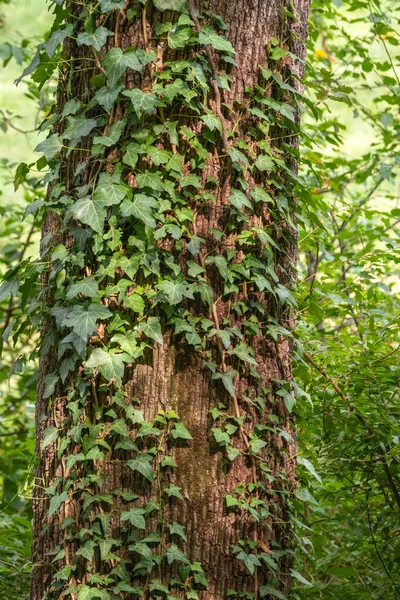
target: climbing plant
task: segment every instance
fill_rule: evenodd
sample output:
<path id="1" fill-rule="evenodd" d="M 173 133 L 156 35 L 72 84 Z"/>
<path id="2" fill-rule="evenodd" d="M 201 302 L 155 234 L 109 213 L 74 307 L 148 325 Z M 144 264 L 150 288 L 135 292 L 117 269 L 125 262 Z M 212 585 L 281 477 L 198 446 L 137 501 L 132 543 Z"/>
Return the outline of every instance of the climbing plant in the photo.
<path id="1" fill-rule="evenodd" d="M 201 598 L 209 591 L 217 597 L 286 597 L 292 578 L 303 578 L 292 566 L 290 507 L 295 493 L 294 458 L 296 454 L 290 415 L 301 390 L 291 382 L 290 358 L 295 300 L 292 293 L 296 254 L 296 206 L 292 197 L 296 175 L 298 117 L 303 99 L 300 82 L 302 42 L 306 29 L 307 5 L 279 6 L 277 30 L 268 36 L 268 48 L 261 65 L 254 65 L 253 83 L 239 88 L 234 78 L 237 54 L 225 31 L 229 29 L 218 13 L 176 0 L 127 3 L 109 0 L 67 5 L 54 3 L 55 25 L 18 82 L 30 74 L 40 87 L 58 74 L 57 102 L 41 125 L 51 133 L 36 149 L 44 155 L 35 164 L 18 166 L 15 185 L 23 183 L 33 169 L 46 170 L 47 196 L 34 200 L 25 211 L 43 221 L 40 260 L 26 260 L 6 274 L 1 290 L 4 296 L 22 291 L 20 311 L 12 332 L 17 338 L 26 327 L 41 328 L 40 369 L 37 409 L 37 440 L 38 464 L 33 504 L 35 515 L 32 598 L 99 598 L 136 597 Z M 204 434 L 208 435 L 205 482 L 198 481 L 197 503 L 207 489 L 219 504 L 215 509 L 229 535 L 230 564 L 222 578 L 195 558 L 201 554 L 192 537 L 203 533 L 178 519 L 195 495 L 187 455 L 201 449 Z M 185 347 L 188 377 L 196 369 L 207 391 L 206 430 L 198 431 L 174 378 L 168 347 L 176 355 Z M 166 363 L 171 383 L 153 390 L 151 379 Z M 225 486 L 219 487 L 214 465 L 226 473 Z M 145 391 L 140 386 L 140 366 L 148 368 Z M 214 550 L 215 563 L 227 552 Z M 160 398 L 160 406 L 148 399 L 152 393 Z M 214 531 L 206 541 L 213 545 Z"/>

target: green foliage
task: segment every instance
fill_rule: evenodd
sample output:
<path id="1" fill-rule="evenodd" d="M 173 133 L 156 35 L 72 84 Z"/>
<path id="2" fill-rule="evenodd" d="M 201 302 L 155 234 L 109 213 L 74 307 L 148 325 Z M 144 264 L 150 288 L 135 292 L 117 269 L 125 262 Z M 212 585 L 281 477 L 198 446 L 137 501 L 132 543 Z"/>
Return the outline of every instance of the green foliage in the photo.
<path id="1" fill-rule="evenodd" d="M 290 571 L 298 586 L 293 598 L 383 598 L 399 588 L 398 504 L 394 490 L 399 488 L 398 455 L 399 432 L 397 344 L 398 301 L 395 296 L 398 252 L 396 227 L 399 215 L 394 190 L 399 162 L 396 141 L 399 126 L 393 115 L 399 84 L 393 64 L 397 43 L 393 22 L 397 18 L 378 5 L 349 0 L 345 8 L 314 2 L 306 104 L 311 112 L 305 119 L 301 175 L 289 174 L 297 182 L 299 234 L 301 239 L 300 282 L 296 297 L 280 283 L 271 265 L 278 246 L 275 231 L 242 231 L 246 259 L 239 266 L 228 253 L 208 256 L 203 266 L 198 257 L 203 240 L 189 231 L 193 214 L 184 201 L 203 187 L 195 173 L 183 174 L 184 154 L 172 152 L 172 146 L 194 145 L 197 169 L 208 154 L 207 146 L 224 134 L 221 119 L 204 107 L 203 96 L 209 92 L 209 72 L 203 62 L 172 64 L 148 90 L 124 89 L 127 69 L 138 73 L 156 61 L 155 53 L 114 48 L 101 57 L 102 78 L 88 108 L 71 98 L 61 117 L 53 114 L 49 124 L 64 122 L 63 133 L 52 134 L 36 148 L 49 164 L 48 182 L 56 181 L 58 164 L 89 135 L 94 144 L 90 156 L 102 163 L 106 149 L 118 147 L 119 156 L 113 177 L 104 172 L 88 185 L 80 185 L 78 172 L 72 192 L 55 186 L 46 201 L 63 219 L 63 230 L 76 238 L 73 249 L 63 244 L 44 252 L 42 261 L 27 260 L 21 209 L 3 210 L 5 236 L 11 240 L 3 251 L 4 282 L 0 290 L 4 342 L 12 336 L 15 346 L 3 352 L 5 388 L 10 371 L 12 386 L 2 401 L 6 435 L 17 424 L 17 436 L 8 435 L 0 463 L 3 495 L 0 529 L 0 592 L 11 598 L 27 597 L 27 579 L 14 573 L 27 573 L 30 508 L 20 493 L 33 451 L 32 408 L 34 382 L 29 358 L 36 358 L 30 336 L 45 315 L 36 281 L 46 267 L 55 299 L 53 311 L 62 356 L 55 372 L 46 375 L 44 396 L 51 399 L 80 362 L 85 370 L 80 389 L 68 389 L 68 410 L 75 427 L 47 426 L 41 450 L 54 444 L 70 469 L 78 472 L 82 463 L 95 483 L 99 475 L 95 461 L 104 461 L 113 446 L 131 454 L 125 465 L 147 485 L 158 480 L 162 469 L 176 466 L 167 452 L 169 443 L 190 444 L 193 436 L 178 416 L 161 414 L 152 422 L 145 422 L 140 410 L 127 411 L 119 390 L 125 371 L 153 343 L 164 344 L 163 333 L 171 327 L 191 345 L 207 353 L 209 338 L 218 337 L 233 368 L 224 369 L 208 355 L 212 378 L 236 399 L 236 379 L 250 368 L 257 378 L 257 364 L 248 340 L 261 330 L 274 341 L 292 335 L 276 321 L 266 324 L 249 311 L 246 331 L 189 319 L 184 302 L 195 297 L 212 309 L 217 299 L 205 276 L 212 267 L 219 275 L 225 295 L 252 282 L 282 306 L 297 306 L 297 384 L 292 388 L 280 381 L 277 393 L 298 416 L 301 451 L 298 457 L 303 486 L 297 492 L 297 568 Z M 148 516 L 155 510 L 163 522 L 163 496 L 183 500 L 179 488 L 173 484 L 160 490 L 157 503 L 138 506 L 137 498 L 126 496 L 121 521 L 135 533 L 131 547 L 152 594 L 173 594 L 174 584 L 192 598 L 208 584 L 199 564 L 191 564 L 178 544 L 187 541 L 183 526 L 174 522 L 142 539 Z M 78 32 L 71 25 L 53 30 L 27 70 L 42 86 L 60 64 L 62 41 L 72 35 L 94 61 L 112 32 L 102 25 Z M 235 51 L 221 31 L 208 24 L 197 34 L 181 0 L 154 0 L 157 10 L 183 12 L 178 21 L 163 23 L 170 49 L 209 44 L 230 63 Z M 297 131 L 293 104 L 264 96 L 271 83 L 300 98 L 276 72 L 262 70 L 268 88 L 253 91 L 250 113 L 264 123 L 280 122 L 281 135 Z M 285 195 L 291 196 L 291 184 L 278 195 L 258 185 L 246 189 L 243 178 L 239 187 L 231 190 L 229 210 L 237 221 L 256 210 L 258 202 L 268 204 L 277 223 L 292 223 Z M 264 145 L 256 157 L 231 134 L 229 156 L 236 169 L 286 180 L 287 164 Z M 341 102 L 374 129 L 374 146 L 359 156 L 344 156 L 341 149 L 345 128 L 332 103 Z M 26 190 L 28 222 L 34 232 L 46 202 L 29 169 L 43 167 L 43 159 L 19 167 L 15 182 Z M 104 581 L 69 589 L 81 599 L 114 597 L 122 592 L 142 595 L 144 589 L 132 586 L 121 562 L 117 585 Z M 213 441 L 229 463 L 241 453 L 235 446 L 241 428 L 226 421 L 225 412 L 214 409 Z M 108 538 L 92 523 L 92 540 L 77 539 L 79 560 L 88 566 L 98 550 L 103 561 L 120 559 L 110 550 L 122 542 Z M 276 572 L 274 558 L 243 541 L 231 550 L 252 575 L 261 567 Z M 93 425 L 85 424 L 83 409 L 95 377 L 113 394 L 109 416 L 97 405 Z M 205 126 L 196 140 L 189 130 L 163 118 L 164 111 L 178 100 L 185 109 L 196 112 Z M 249 514 L 255 521 L 269 517 L 268 504 L 251 505 L 251 490 L 242 489 L 226 497 L 226 508 Z M 185 243 L 191 257 L 186 274 L 167 253 L 155 252 L 155 242 L 166 238 Z M 166 582 L 152 576 L 163 560 L 187 569 L 189 583 Z M 69 498 L 70 480 L 49 490 L 48 515 L 54 515 Z M 249 439 L 248 460 L 261 460 L 267 443 L 263 431 L 253 431 Z M 123 102 L 135 127 L 127 140 L 124 121 L 112 122 L 113 107 Z M 92 491 L 84 496 L 84 513 L 90 518 L 90 506 L 114 503 L 113 495 L 97 497 Z M 100 0 L 99 10 L 106 15 L 125 6 L 120 0 Z M 260 587 L 259 597 L 286 598 L 272 583 Z M 270 61 L 285 59 L 289 53 L 271 39 Z M 254 235 L 267 247 L 262 262 L 250 251 Z M 383 59 L 372 60 L 369 45 L 380 42 L 386 53 Z M 23 61 L 23 55 L 8 44 L 0 56 Z M 162 557 L 157 545 L 167 528 L 172 538 Z M 54 575 L 59 595 L 70 573 L 59 572 Z M 131 168 L 135 173 L 135 193 L 123 178 Z M 103 344 L 98 331 L 108 326 L 114 334 Z M 354 35 L 359 20 L 370 25 L 366 34 Z M 149 285 L 131 288 L 139 271 Z M 122 244 L 119 231 L 128 226 L 132 236 Z M 95 424 L 107 423 L 108 431 L 104 441 Z M 288 436 L 271 418 L 272 431 Z M 47 352 L 55 342 L 45 338 L 42 351 Z M 110 308 L 109 299 L 117 297 L 120 309 Z M 367 91 L 373 99 L 369 103 L 359 97 Z M 113 280 L 116 268 L 123 271 L 122 279 Z M 61 3 L 57 3 L 56 16 L 61 19 Z M 318 50 L 322 35 L 326 49 Z"/>

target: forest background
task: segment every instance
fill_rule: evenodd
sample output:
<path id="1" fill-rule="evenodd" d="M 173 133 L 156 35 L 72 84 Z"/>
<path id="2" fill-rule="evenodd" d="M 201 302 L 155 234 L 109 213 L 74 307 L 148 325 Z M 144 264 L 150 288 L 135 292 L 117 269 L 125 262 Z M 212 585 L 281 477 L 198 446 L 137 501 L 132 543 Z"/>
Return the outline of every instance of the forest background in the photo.
<path id="1" fill-rule="evenodd" d="M 296 293 L 297 331 L 295 337 L 296 406 L 299 450 L 298 457 L 300 484 L 292 517 L 296 525 L 296 588 L 292 598 L 345 598 L 350 600 L 400 597 L 400 467 L 399 340 L 398 252 L 400 212 L 399 189 L 400 2 L 349 0 L 330 2 L 315 0 L 312 6 L 300 164 L 297 194 L 301 205 L 299 279 Z M 44 0 L 0 0 L 0 188 L 1 274 L 37 255 L 39 239 L 38 212 L 44 192 L 38 167 L 37 177 L 27 176 L 24 165 L 39 160 L 32 150 L 47 134 L 35 131 L 46 118 L 56 81 L 43 88 L 27 78 L 16 88 L 13 82 L 20 75 L 52 22 Z M 3 349 L 0 382 L 0 600 L 28 599 L 30 565 L 32 476 L 34 461 L 34 407 L 37 366 L 35 352 L 37 334 L 28 327 L 15 335 L 12 329 L 14 317 L 28 309 L 30 289 L 22 290 L 22 297 L 10 301 L 7 278 L 0 289 L 0 318 Z"/>

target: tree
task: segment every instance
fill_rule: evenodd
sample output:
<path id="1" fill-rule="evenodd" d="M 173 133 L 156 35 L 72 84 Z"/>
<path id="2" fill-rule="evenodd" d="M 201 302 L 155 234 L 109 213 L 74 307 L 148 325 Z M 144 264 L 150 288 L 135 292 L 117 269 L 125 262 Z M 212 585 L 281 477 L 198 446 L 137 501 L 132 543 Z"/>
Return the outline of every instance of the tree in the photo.
<path id="1" fill-rule="evenodd" d="M 34 499 L 34 535 L 31 598 L 179 598 L 272 597 L 283 598 L 290 590 L 292 564 L 290 506 L 296 488 L 295 455 L 291 413 L 295 400 L 291 382 L 293 286 L 297 249 L 293 185 L 296 178 L 296 144 L 309 2 L 251 2 L 158 0 L 151 3 L 102 0 L 85 4 L 56 2 L 54 29 L 26 72 L 43 81 L 60 65 L 57 106 L 51 116 L 52 133 L 39 146 L 49 164 L 47 206 L 42 235 L 42 286 L 37 305 L 43 320 L 36 423 L 38 461 Z"/>

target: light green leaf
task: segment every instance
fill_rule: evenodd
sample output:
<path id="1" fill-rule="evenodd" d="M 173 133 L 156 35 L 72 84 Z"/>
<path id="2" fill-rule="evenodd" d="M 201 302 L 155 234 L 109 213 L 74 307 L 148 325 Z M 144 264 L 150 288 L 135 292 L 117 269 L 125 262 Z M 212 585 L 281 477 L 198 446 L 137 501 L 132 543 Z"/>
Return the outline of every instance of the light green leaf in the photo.
<path id="1" fill-rule="evenodd" d="M 68 498 L 68 494 L 65 490 L 62 494 L 51 497 L 48 512 L 48 516 L 52 516 L 56 511 L 58 511 L 61 506 Z"/>
<path id="2" fill-rule="evenodd" d="M 100 234 L 103 232 L 106 215 L 106 210 L 102 202 L 89 196 L 81 198 L 72 206 L 70 210 L 73 216 L 78 220 L 90 226 L 95 231 Z"/>
<path id="3" fill-rule="evenodd" d="M 203 45 L 211 45 L 215 50 L 236 53 L 230 41 L 224 37 L 217 34 L 214 30 L 209 27 L 204 27 L 199 34 L 199 43 Z"/>
<path id="4" fill-rule="evenodd" d="M 254 357 L 250 355 L 250 349 L 245 343 L 241 343 L 233 349 L 229 350 L 228 349 L 228 354 L 237 356 L 239 359 L 251 364 L 257 366 L 258 364 Z"/>
<path id="5" fill-rule="evenodd" d="M 150 115 L 153 111 L 156 106 L 160 104 L 160 103 L 155 93 L 149 92 L 144 92 L 138 88 L 133 88 L 135 89 L 123 91 L 123 95 L 127 96 L 131 101 L 135 111 L 139 118 L 142 114 L 146 114 Z"/>
<path id="6" fill-rule="evenodd" d="M 154 0 L 154 5 L 158 10 L 162 11 L 169 10 L 173 10 L 179 12 L 187 12 L 187 0 Z"/>
<path id="7" fill-rule="evenodd" d="M 168 548 L 167 549 L 167 560 L 168 564 L 170 564 L 175 561 L 181 562 L 186 564 L 190 564 L 189 560 L 178 547 L 174 544 L 173 544 Z"/>
<path id="8" fill-rule="evenodd" d="M 260 155 L 257 159 L 255 163 L 255 167 L 260 171 L 273 171 L 275 170 L 275 166 L 273 161 L 268 156 L 264 155 Z"/>
<path id="9" fill-rule="evenodd" d="M 124 89 L 124 85 L 122 83 L 118 83 L 114 86 L 105 86 L 99 89 L 95 94 L 95 98 L 100 105 L 109 113 L 110 113 L 114 105 L 114 104 L 120 93 Z"/>
<path id="10" fill-rule="evenodd" d="M 59 431 L 57 427 L 53 427 L 51 426 L 46 428 L 43 434 L 43 439 L 41 448 L 44 449 L 49 445 L 53 443 L 57 440 L 59 433 Z"/>
<path id="11" fill-rule="evenodd" d="M 313 584 L 303 577 L 297 570 L 291 569 L 290 570 L 290 571 L 293 577 L 294 577 L 300 582 L 308 586 L 309 587 L 313 587 Z"/>
<path id="12" fill-rule="evenodd" d="M 263 448 L 266 446 L 266 442 L 264 440 L 258 439 L 253 439 L 249 441 L 253 453 L 258 454 L 262 448 Z"/>
<path id="13" fill-rule="evenodd" d="M 112 89 L 118 83 L 120 78 L 125 72 L 128 67 L 138 72 L 142 71 L 142 67 L 137 56 L 136 52 L 132 50 L 128 50 L 123 53 L 120 48 L 112 48 L 106 55 L 103 60 L 102 63 L 105 69 L 110 86 Z"/>
<path id="14" fill-rule="evenodd" d="M 53 58 L 59 45 L 64 41 L 66 37 L 73 35 L 74 29 L 72 24 L 68 24 L 64 29 L 59 29 L 53 32 L 48 40 L 45 45 L 45 51 L 49 58 Z"/>
<path id="15" fill-rule="evenodd" d="M 163 343 L 163 338 L 160 321 L 159 317 L 150 317 L 146 323 L 141 323 L 139 329 L 145 333 L 145 335 L 162 345 Z"/>
<path id="16" fill-rule="evenodd" d="M 111 341 L 119 344 L 122 350 L 131 356 L 135 359 L 143 355 L 143 349 L 137 345 L 137 334 L 132 331 L 127 331 L 126 334 L 118 333 L 112 337 Z"/>
<path id="17" fill-rule="evenodd" d="M 123 511 L 121 514 L 121 521 L 125 521 L 128 520 L 135 528 L 140 529 L 145 529 L 146 524 L 145 523 L 145 519 L 143 515 L 145 514 L 145 509 L 141 508 L 133 508 L 128 511 Z M 128 461 L 131 462 L 133 461 Z"/>
<path id="18" fill-rule="evenodd" d="M 123 157 L 123 162 L 129 166 L 133 167 L 134 169 L 136 165 L 138 160 L 138 154 L 136 151 L 136 144 L 129 144 Z"/>
<path id="19" fill-rule="evenodd" d="M 116 419 L 110 426 L 110 432 L 112 432 L 122 436 L 128 436 L 129 432 L 126 424 L 124 420 L 122 419 Z"/>
<path id="20" fill-rule="evenodd" d="M 159 166 L 162 164 L 166 164 L 171 156 L 170 152 L 167 151 L 154 146 L 151 146 L 147 151 L 149 158 L 151 159 L 155 166 Z"/>
<path id="21" fill-rule="evenodd" d="M 224 446 L 230 443 L 230 436 L 219 428 L 212 428 L 212 431 L 215 439 L 217 443 Z"/>
<path id="22" fill-rule="evenodd" d="M 85 366 L 92 369 L 98 367 L 104 377 L 109 380 L 115 379 L 119 382 L 122 378 L 124 373 L 124 362 L 127 362 L 127 358 L 125 354 L 110 353 L 100 348 L 95 348 L 86 362 Z"/>
<path id="23" fill-rule="evenodd" d="M 70 117 L 67 119 L 68 123 L 68 126 L 62 135 L 63 139 L 72 139 L 76 140 L 86 136 L 97 126 L 97 119 L 89 119 L 84 115 L 80 115 L 76 117 Z"/>
<path id="24" fill-rule="evenodd" d="M 193 440 L 192 436 L 186 427 L 182 422 L 177 422 L 171 430 L 171 434 L 174 439 L 182 439 Z"/>
<path id="25" fill-rule="evenodd" d="M 125 297 L 124 300 L 126 307 L 137 313 L 142 314 L 143 314 L 145 308 L 145 304 L 143 298 L 138 294 L 129 294 L 131 295 Z"/>
<path id="26" fill-rule="evenodd" d="M 301 456 L 297 456 L 297 463 L 304 466 L 313 476 L 318 482 L 322 484 L 322 480 L 320 476 L 319 476 L 311 462 L 307 459 Z"/>
<path id="27" fill-rule="evenodd" d="M 165 293 L 170 304 L 175 305 L 180 303 L 186 290 L 186 286 L 183 284 L 176 281 L 169 280 L 165 280 L 156 286 L 159 290 Z"/>
<path id="28" fill-rule="evenodd" d="M 109 129 L 106 135 L 98 136 L 93 137 L 93 143 L 103 145 L 107 147 L 110 147 L 116 144 L 120 138 L 123 130 L 126 124 L 126 120 L 119 120 L 112 125 Z"/>
<path id="29" fill-rule="evenodd" d="M 109 30 L 104 27 L 99 27 L 92 33 L 84 32 L 78 34 L 77 39 L 77 45 L 79 46 L 84 45 L 94 47 L 96 51 L 100 51 L 107 41 L 107 37 L 114 35 L 112 31 Z"/>
<path id="30" fill-rule="evenodd" d="M 152 455 L 146 454 L 137 454 L 135 458 L 132 460 L 127 461 L 127 465 L 131 470 L 136 471 L 143 475 L 145 478 L 151 482 L 155 479 L 155 473 L 152 468 L 151 463 L 153 459 Z"/>
<path id="31" fill-rule="evenodd" d="M 87 307 L 80 305 L 75 305 L 66 317 L 63 324 L 69 327 L 72 327 L 75 333 L 81 338 L 86 341 L 96 328 L 98 319 L 107 319 L 113 315 L 103 304 L 92 304 Z"/>
<path id="32" fill-rule="evenodd" d="M 159 173 L 147 170 L 145 173 L 140 174 L 140 173 L 136 175 L 137 184 L 139 188 L 149 188 L 150 191 L 163 191 L 163 183 Z"/>
<path id="33" fill-rule="evenodd" d="M 142 221 L 146 225 L 153 228 L 156 228 L 156 222 L 153 216 L 153 209 L 158 207 L 158 202 L 155 198 L 141 194 L 135 194 L 135 195 L 132 201 L 125 201 L 121 206 L 121 212 L 123 217 L 133 216 Z"/>
<path id="34" fill-rule="evenodd" d="M 286 595 L 272 587 L 268 585 L 265 585 L 260 587 L 260 597 L 263 598 L 268 595 L 278 599 L 279 600 L 288 600 Z"/>
<path id="35" fill-rule="evenodd" d="M 175 522 L 168 524 L 168 527 L 171 535 L 177 535 L 182 538 L 186 543 L 187 539 L 184 526 L 183 526 Z"/>
<path id="36" fill-rule="evenodd" d="M 67 299 L 71 299 L 75 297 L 79 294 L 92 298 L 97 296 L 99 288 L 98 283 L 93 279 L 88 277 L 71 285 L 68 289 L 66 296 Z"/>
<path id="37" fill-rule="evenodd" d="M 92 595 L 92 588 L 89 587 L 85 585 L 84 585 L 80 587 L 78 596 L 78 600 L 92 600 L 93 596 Z"/>
<path id="38" fill-rule="evenodd" d="M 229 393 L 233 397 L 237 396 L 236 395 L 235 387 L 233 381 L 238 374 L 236 370 L 230 369 L 223 373 L 215 373 L 212 378 L 215 380 L 220 379 L 222 382 L 225 388 Z"/>
<path id="39" fill-rule="evenodd" d="M 121 10 L 124 8 L 125 4 L 125 0 L 100 0 L 101 11 L 104 13 L 109 12 L 116 9 Z"/>
<path id="40" fill-rule="evenodd" d="M 241 210 L 243 205 L 251 209 L 253 208 L 251 203 L 250 201 L 244 193 L 238 190 L 232 190 L 229 196 L 229 201 L 239 210 Z"/>
<path id="41" fill-rule="evenodd" d="M 93 201 L 99 203 L 103 206 L 117 205 L 127 196 L 128 190 L 125 185 L 117 182 L 113 179 L 113 176 L 106 173 L 103 173 L 99 180 L 99 182 L 93 195 Z"/>
<path id="42" fill-rule="evenodd" d="M 184 48 L 187 44 L 190 38 L 194 36 L 193 30 L 189 27 L 181 27 L 174 25 L 168 35 L 168 45 L 171 49 L 175 49 Z"/>
<path id="43" fill-rule="evenodd" d="M 254 186 L 253 191 L 252 189 L 251 195 L 255 202 L 259 202 L 260 201 L 269 203 L 273 203 L 274 201 L 270 194 L 265 191 L 261 186 Z"/>
<path id="44" fill-rule="evenodd" d="M 63 147 L 62 138 L 55 134 L 50 136 L 45 140 L 36 146 L 35 152 L 43 152 L 47 160 L 52 159 L 61 149 Z"/>

